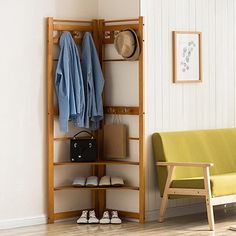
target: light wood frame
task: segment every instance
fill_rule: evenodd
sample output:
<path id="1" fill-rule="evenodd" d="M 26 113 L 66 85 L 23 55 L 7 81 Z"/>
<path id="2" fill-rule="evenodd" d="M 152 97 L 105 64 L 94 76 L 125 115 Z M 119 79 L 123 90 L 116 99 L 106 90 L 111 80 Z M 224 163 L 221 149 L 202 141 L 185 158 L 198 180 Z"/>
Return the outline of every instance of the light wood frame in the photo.
<path id="1" fill-rule="evenodd" d="M 168 173 L 165 187 L 161 203 L 160 209 L 160 213 L 159 222 L 163 222 L 168 202 L 169 195 L 180 195 L 193 196 L 204 197 L 206 202 L 207 214 L 210 230 L 215 230 L 214 217 L 213 206 L 230 203 L 236 202 L 236 195 L 231 195 L 215 197 L 212 197 L 211 193 L 209 168 L 214 165 L 211 163 L 179 162 L 157 162 L 156 165 L 168 168 Z M 175 168 L 180 166 L 188 168 L 189 167 L 194 167 L 203 168 L 204 189 L 176 188 L 171 187 L 171 183 L 173 175 Z"/>
<path id="2" fill-rule="evenodd" d="M 87 20 L 73 20 L 55 19 L 52 17 L 48 17 L 47 22 L 47 135 L 47 194 L 47 203 L 48 223 L 52 223 L 56 220 L 74 217 L 78 217 L 81 213 L 81 210 L 70 211 L 66 212 L 55 212 L 54 207 L 55 196 L 54 198 L 55 191 L 61 191 L 72 190 L 79 191 L 88 190 L 93 192 L 93 207 L 97 212 L 100 217 L 104 210 L 106 210 L 106 190 L 114 190 L 119 191 L 126 190 L 139 192 L 139 212 L 118 211 L 121 217 L 138 219 L 140 223 L 144 223 L 145 219 L 145 156 L 144 152 L 145 148 L 144 121 L 145 121 L 144 102 L 144 73 L 143 69 L 144 65 L 143 41 L 143 18 L 114 20 L 105 21 L 101 19 Z M 127 161 L 111 161 L 103 159 L 103 131 L 102 129 L 95 133 L 98 143 L 99 150 L 97 162 L 76 163 L 66 162 L 54 162 L 54 141 L 65 141 L 70 139 L 70 137 L 54 137 L 54 120 L 58 115 L 58 110 L 54 105 L 54 63 L 58 60 L 53 57 L 54 45 L 59 43 L 59 37 L 54 35 L 54 32 L 72 31 L 82 31 L 80 32 L 90 31 L 93 35 L 94 42 L 96 46 L 105 76 L 105 62 L 128 62 L 121 59 L 106 60 L 104 52 L 104 45 L 114 43 L 114 31 L 119 31 L 127 28 L 131 28 L 135 29 L 138 35 L 141 51 L 138 61 L 139 74 L 137 79 L 139 84 L 139 103 L 137 107 L 121 106 L 108 106 L 104 107 L 104 114 L 111 114 L 134 115 L 139 117 L 139 137 L 129 137 L 128 141 L 135 141 L 139 142 L 139 160 L 135 162 Z M 136 166 L 139 170 L 139 186 L 126 186 L 118 188 L 76 188 L 72 186 L 54 186 L 54 170 L 60 166 L 70 166 L 72 165 L 77 166 L 88 165 L 92 166 L 93 174 L 100 177 L 106 174 L 106 165 L 125 165 Z M 73 38 L 77 44 L 81 44 L 81 38 Z M 111 33 L 109 39 L 104 38 L 107 31 Z"/>
<path id="3" fill-rule="evenodd" d="M 173 31 L 172 35 L 173 39 L 173 83 L 197 83 L 202 82 L 202 34 L 201 32 L 193 31 Z M 197 34 L 199 39 L 199 80 L 178 80 L 177 75 L 177 35 L 179 34 L 188 34 L 192 35 L 193 34 Z"/>

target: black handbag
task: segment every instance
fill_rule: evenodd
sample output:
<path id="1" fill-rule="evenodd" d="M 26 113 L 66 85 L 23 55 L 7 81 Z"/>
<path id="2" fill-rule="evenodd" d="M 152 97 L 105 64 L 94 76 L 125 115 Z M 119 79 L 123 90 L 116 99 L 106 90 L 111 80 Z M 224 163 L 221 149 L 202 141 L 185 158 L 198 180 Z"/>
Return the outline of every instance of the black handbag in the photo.
<path id="1" fill-rule="evenodd" d="M 89 132 L 85 131 L 81 131 L 76 134 L 73 137 L 70 141 L 70 158 L 71 162 L 95 162 L 96 160 L 96 156 L 97 152 L 96 147 L 96 140 L 93 135 Z M 79 138 L 78 135 L 82 133 L 86 133 L 90 135 L 90 138 Z"/>

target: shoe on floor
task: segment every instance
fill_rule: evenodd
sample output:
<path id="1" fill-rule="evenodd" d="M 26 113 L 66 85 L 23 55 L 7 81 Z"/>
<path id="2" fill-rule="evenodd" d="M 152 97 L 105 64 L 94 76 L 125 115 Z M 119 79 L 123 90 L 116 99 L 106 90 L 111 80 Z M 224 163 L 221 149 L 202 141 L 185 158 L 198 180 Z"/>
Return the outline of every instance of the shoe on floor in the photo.
<path id="1" fill-rule="evenodd" d="M 77 187 L 84 186 L 85 186 L 86 178 L 84 177 L 76 177 L 73 182 L 73 186 L 79 186 Z"/>
<path id="2" fill-rule="evenodd" d="M 229 227 L 229 230 L 236 231 L 236 225 L 233 225 Z"/>
<path id="3" fill-rule="evenodd" d="M 99 186 L 110 186 L 111 184 L 110 177 L 108 176 L 104 176 L 100 179 Z"/>
<path id="4" fill-rule="evenodd" d="M 102 224 L 109 224 L 111 222 L 110 219 L 109 212 L 108 211 L 104 211 L 103 216 L 100 220 L 99 223 Z"/>
<path id="5" fill-rule="evenodd" d="M 89 211 L 89 218 L 88 223 L 91 224 L 95 224 L 99 223 L 99 220 L 97 218 L 95 214 L 95 211 L 93 210 L 91 211 Z"/>
<path id="6" fill-rule="evenodd" d="M 82 211 L 82 213 L 78 220 L 77 221 L 78 224 L 87 224 L 88 222 L 88 212 L 89 211 L 86 210 Z"/>
<path id="7" fill-rule="evenodd" d="M 112 211 L 111 214 L 111 224 L 121 224 L 122 221 L 121 220 L 118 215 L 118 212 L 116 211 Z"/>
<path id="8" fill-rule="evenodd" d="M 96 176 L 91 176 L 87 178 L 86 182 L 86 186 L 91 187 L 98 186 L 98 177 Z"/>
<path id="9" fill-rule="evenodd" d="M 123 186 L 124 185 L 124 181 L 123 178 L 119 177 L 111 177 L 111 185 L 114 186 L 118 186 L 116 187 L 120 186 Z"/>

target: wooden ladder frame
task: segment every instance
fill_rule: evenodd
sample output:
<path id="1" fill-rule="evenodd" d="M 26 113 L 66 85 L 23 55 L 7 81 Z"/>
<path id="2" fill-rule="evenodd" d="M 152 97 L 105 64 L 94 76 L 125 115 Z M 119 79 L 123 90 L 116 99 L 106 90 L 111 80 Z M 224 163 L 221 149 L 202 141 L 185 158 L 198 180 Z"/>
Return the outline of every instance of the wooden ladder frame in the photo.
<path id="1" fill-rule="evenodd" d="M 112 189 L 116 190 L 130 190 L 139 191 L 139 212 L 118 211 L 121 217 L 139 219 L 139 223 L 144 223 L 145 219 L 145 166 L 144 149 L 145 141 L 144 128 L 145 124 L 144 102 L 144 78 L 143 65 L 144 61 L 143 54 L 143 18 L 106 21 L 98 19 L 90 20 L 68 20 L 56 19 L 49 17 L 47 21 L 47 107 L 47 165 L 48 179 L 47 183 L 48 195 L 47 200 L 48 223 L 52 223 L 56 220 L 67 218 L 77 217 L 81 214 L 81 210 L 65 212 L 60 212 L 56 213 L 54 210 L 54 195 L 56 191 L 71 189 L 80 191 L 87 188 L 76 188 L 72 186 L 64 186 L 54 187 L 54 169 L 58 166 L 73 166 L 91 165 L 93 168 L 93 173 L 100 177 L 106 174 L 106 165 L 134 165 L 139 167 L 139 187 L 130 186 L 126 186 L 118 188 L 89 188 L 93 193 L 93 208 L 97 211 L 100 217 L 106 206 L 106 190 Z M 58 114 L 58 110 L 54 106 L 54 77 L 53 72 L 54 62 L 58 60 L 53 57 L 54 44 L 58 44 L 60 32 L 67 31 L 71 32 L 76 43 L 81 44 L 81 38 L 77 37 L 77 32 L 84 32 L 88 31 L 92 33 L 101 63 L 104 74 L 105 72 L 105 64 L 107 60 L 104 57 L 104 45 L 114 43 L 114 31 L 120 31 L 128 28 L 132 28 L 136 30 L 139 38 L 141 52 L 138 63 L 139 67 L 139 103 L 138 107 L 104 107 L 104 114 L 139 115 L 139 137 L 129 137 L 129 140 L 134 140 L 139 141 L 139 161 L 135 162 L 127 161 L 114 161 L 104 160 L 103 155 L 103 128 L 95 133 L 97 139 L 99 152 L 97 162 L 78 163 L 66 162 L 54 162 L 54 142 L 59 140 L 62 141 L 68 140 L 72 137 L 54 137 L 54 119 Z M 104 36 L 110 31 L 110 38 Z M 125 61 L 119 59 L 113 61 Z"/>

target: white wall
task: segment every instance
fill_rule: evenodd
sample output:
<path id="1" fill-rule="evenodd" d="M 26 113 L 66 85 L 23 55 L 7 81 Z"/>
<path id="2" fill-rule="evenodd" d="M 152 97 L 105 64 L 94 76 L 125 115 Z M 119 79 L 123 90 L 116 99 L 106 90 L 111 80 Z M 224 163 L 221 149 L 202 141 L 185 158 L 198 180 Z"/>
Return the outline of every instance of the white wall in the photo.
<path id="1" fill-rule="evenodd" d="M 0 1 L 0 18 L 1 26 L 0 49 L 1 87 L 0 98 L 0 128 L 1 134 L 0 138 L 1 144 L 0 155 L 0 228 L 4 227 L 45 222 L 46 204 L 46 143 L 45 139 L 46 121 L 46 75 L 45 71 L 46 65 L 46 24 L 45 17 L 50 16 L 61 18 L 97 18 L 98 14 L 98 2 L 93 0 L 24 0 L 20 1 L 16 0 Z"/>
<path id="2" fill-rule="evenodd" d="M 100 18 L 109 19 L 118 19 L 137 18 L 139 15 L 139 9 L 140 11 L 139 4 L 139 0 L 118 0 L 120 1 L 114 0 L 98 0 L 99 4 L 98 6 L 99 8 L 98 13 L 99 11 L 99 16 Z"/>
<path id="3" fill-rule="evenodd" d="M 146 129 L 148 137 L 148 143 L 147 158 L 148 168 L 147 172 L 148 178 L 148 204 L 147 209 L 153 217 L 157 216 L 156 212 L 159 207 L 160 201 L 156 180 L 156 173 L 153 161 L 151 142 L 151 134 L 156 131 L 180 130 L 231 127 L 235 127 L 235 120 L 236 104 L 235 100 L 236 90 L 236 26 L 235 22 L 236 18 L 236 2 L 233 0 L 143 0 L 141 9 L 145 18 L 146 46 L 146 88 L 147 94 L 146 98 L 147 104 L 146 110 L 147 114 L 147 125 Z M 203 64 L 203 83 L 197 84 L 172 84 L 172 37 L 171 32 L 174 30 L 194 30 L 201 31 L 203 38 L 202 42 Z M 197 201 L 189 200 L 171 201 L 170 207 L 174 207 L 186 204 L 193 204 Z"/>

